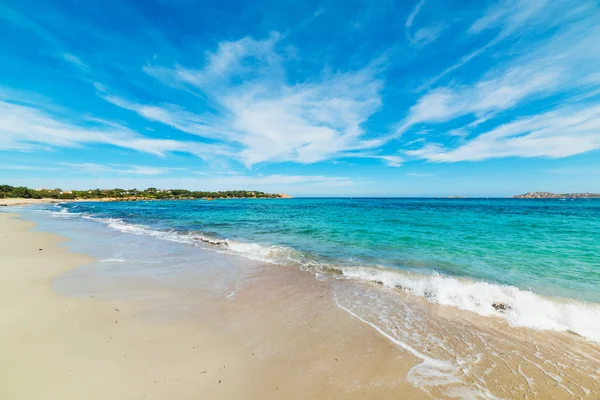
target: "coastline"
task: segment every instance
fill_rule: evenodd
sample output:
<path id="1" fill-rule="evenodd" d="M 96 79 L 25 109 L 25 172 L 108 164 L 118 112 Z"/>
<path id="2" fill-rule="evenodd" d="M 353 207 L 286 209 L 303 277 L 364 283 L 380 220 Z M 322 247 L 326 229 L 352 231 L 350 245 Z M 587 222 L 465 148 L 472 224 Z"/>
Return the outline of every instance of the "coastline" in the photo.
<path id="1" fill-rule="evenodd" d="M 378 282 L 304 271 L 298 268 L 257 262 L 193 246 L 115 230 L 97 222 L 67 218 L 55 211 L 33 218 L 45 232 L 60 232 L 62 236 L 29 230 L 35 225 L 19 219 L 19 215 L 0 212 L 0 263 L 2 270 L 3 313 L 10 329 L 0 335 L 0 348 L 9 348 L 4 358 L 17 360 L 11 366 L 9 384 L 0 389 L 0 396 L 21 399 L 48 398 L 46 393 L 56 393 L 57 398 L 151 398 L 272 399 L 403 398 L 476 399 L 517 398 L 594 399 L 600 392 L 599 374 L 600 346 L 568 332 L 542 331 L 511 326 L 499 318 L 483 316 L 448 305 L 433 304 L 425 299 Z M 150 268 L 140 269 L 135 260 L 148 252 Z M 35 216 L 25 209 L 19 214 L 26 219 Z M 97 260 L 71 252 L 93 253 Z M 69 249 L 58 245 L 70 237 Z M 135 249 L 121 258 L 123 247 Z M 32 360 L 28 349 L 33 349 L 38 359 Z M 192 263 L 180 264 L 186 257 Z"/>
<path id="2" fill-rule="evenodd" d="M 0 204 L 3 206 L 21 206 L 37 204 L 55 204 L 63 202 L 73 202 L 78 200 L 71 200 L 49 199 L 36 199 L 14 198 L 0 198 Z"/>
<path id="3" fill-rule="evenodd" d="M 367 325 L 349 317 L 331 301 L 322 301 L 329 291 L 328 284 L 315 281 L 311 274 L 291 269 L 264 268 L 256 271 L 232 300 L 185 292 L 167 293 L 152 287 L 153 299 L 141 301 L 131 301 L 64 297 L 52 291 L 52 281 L 58 275 L 95 261 L 89 257 L 71 252 L 63 244 L 65 239 L 55 234 L 32 231 L 34 224 L 19 219 L 17 214 L 0 213 L 0 248 L 2 271 L 1 308 L 5 326 L 0 335 L 3 359 L 11 361 L 3 364 L 0 397 L 14 399 L 88 399 L 241 398 L 250 399 L 307 398 L 395 398 L 416 399 L 429 398 L 424 392 L 408 383 L 405 378 L 409 371 L 420 360 L 403 352 Z M 175 318 L 168 318 L 168 312 L 157 310 L 156 306 L 166 295 L 194 311 Z"/>
<path id="4" fill-rule="evenodd" d="M 142 201 L 211 201 L 234 200 L 252 199 L 267 200 L 267 198 L 254 198 L 250 197 L 246 198 L 227 198 L 193 199 L 181 198 L 165 199 L 145 198 L 139 197 L 141 198 L 101 198 L 79 199 L 62 199 L 46 198 L 38 199 L 16 198 L 0 198 L 0 206 L 23 206 L 41 204 L 54 204 L 67 203 L 90 202 L 119 202 Z M 281 199 L 292 199 L 293 197 L 287 195 L 283 195 L 278 198 L 268 198 L 272 200 Z"/>

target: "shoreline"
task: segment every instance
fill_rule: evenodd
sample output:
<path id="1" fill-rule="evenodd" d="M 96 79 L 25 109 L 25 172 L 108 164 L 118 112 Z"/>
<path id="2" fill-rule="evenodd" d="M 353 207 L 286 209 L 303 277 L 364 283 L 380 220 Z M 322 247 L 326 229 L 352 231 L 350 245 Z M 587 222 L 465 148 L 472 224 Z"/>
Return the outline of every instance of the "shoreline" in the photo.
<path id="1" fill-rule="evenodd" d="M 232 200 L 268 200 L 291 199 L 294 197 L 288 196 L 289 197 L 267 198 L 254 197 L 238 198 L 233 197 L 229 198 L 201 198 L 197 199 L 191 198 L 173 198 L 167 199 L 145 198 L 101 198 L 79 199 L 62 199 L 46 198 L 38 199 L 16 198 L 0 198 L 0 206 L 6 206 L 10 207 L 15 206 L 23 206 L 39 204 L 54 204 L 67 203 L 90 202 L 121 202 L 154 201 L 209 201 Z"/>
<path id="2" fill-rule="evenodd" d="M 10 323 L 13 340 L 26 336 L 25 345 L 43 350 L 41 359 L 58 360 L 65 364 L 76 364 L 82 373 L 73 384 L 67 372 L 50 363 L 31 377 L 44 391 L 61 392 L 61 399 L 79 398 L 93 387 L 99 398 L 195 398 L 304 399 L 403 398 L 410 399 L 439 398 L 487 399 L 492 398 L 594 398 L 600 391 L 597 363 L 600 358 L 600 347 L 572 334 L 509 326 L 505 321 L 440 304 L 377 283 L 320 275 L 294 268 L 237 259 L 238 269 L 213 271 L 219 274 L 213 276 L 186 270 L 170 279 L 186 283 L 172 286 L 134 273 L 134 280 L 102 273 L 101 263 L 69 251 L 62 236 L 29 230 L 34 224 L 17 219 L 18 214 L 0 214 L 0 261 L 13 259 L 44 277 L 32 286 L 26 281 L 3 301 L 5 314 L 20 315 L 21 319 Z M 158 239 L 106 230 L 107 237 L 121 241 L 129 248 L 135 239 L 147 246 Z M 52 290 L 52 284 L 70 275 L 69 284 L 82 290 L 65 297 Z M 206 250 L 180 243 L 166 242 L 171 252 L 187 248 L 192 256 L 212 260 Z M 17 281 L 27 277 L 1 262 L 3 275 Z M 36 248 L 42 240 L 56 240 L 51 257 Z M 82 342 L 75 354 L 57 352 L 66 342 Z M 30 334 L 46 330 L 49 325 L 58 331 L 51 340 Z M 32 375 L 33 367 L 25 362 L 22 368 L 15 368 L 14 374 Z M 91 374 L 88 360 L 101 358 L 105 362 Z M 212 280 L 221 276 L 230 283 L 218 289 Z M 107 297 L 94 294 L 99 277 Z M 11 344 L 10 335 L 0 338 L 0 348 Z M 47 320 L 40 326 L 31 309 Z M 236 257 L 219 254 L 228 263 L 235 263 Z M 102 256 L 112 257 L 111 248 L 102 248 Z M 34 300 L 42 305 L 38 307 L 20 306 Z M 105 388 L 97 377 L 117 385 Z M 61 219 L 43 227 L 50 232 Z M 17 253 L 25 243 L 31 253 Z M 6 242 L 15 234 L 22 237 L 14 243 Z M 64 319 L 48 321 L 48 316 L 59 315 Z M 40 398 L 39 396 L 12 396 L 7 398 Z M 115 270 L 128 267 L 125 259 Z M 27 360 L 26 353 L 11 358 Z M 73 255 L 84 258 L 74 265 Z M 25 388 L 13 386 L 14 395 Z M 30 326 L 18 324 L 30 318 Z M 58 269 L 47 268 L 47 262 Z"/>
<path id="3" fill-rule="evenodd" d="M 16 198 L 2 198 L 0 201 L 0 206 L 5 206 L 9 207 L 18 206 L 24 206 L 40 204 L 55 204 L 66 203 L 89 202 L 106 202 L 115 201 L 112 199 L 58 199 L 48 198 L 38 199 Z"/>
<path id="4" fill-rule="evenodd" d="M 18 214 L 0 213 L 0 251 L 2 263 L 2 313 L 7 328 L 0 333 L 3 360 L 11 360 L 0 371 L 5 380 L 0 389 L 0 397 L 15 399 L 143 398 L 148 399 L 180 398 L 247 399 L 371 398 L 377 399 L 401 396 L 407 399 L 429 398 L 424 392 L 408 383 L 404 378 L 418 360 L 402 352 L 371 328 L 349 317 L 331 302 L 320 301 L 329 289 L 326 283 L 319 284 L 310 273 L 288 269 L 265 268 L 257 271 L 232 300 L 208 298 L 201 293 L 169 292 L 152 287 L 153 300 L 131 301 L 64 297 L 52 291 L 52 281 L 56 276 L 94 262 L 90 257 L 70 252 L 64 244 L 67 239 L 51 233 L 32 231 L 33 223 L 18 219 Z M 179 304 L 191 306 L 192 314 L 171 319 L 156 307 L 166 297 Z"/>

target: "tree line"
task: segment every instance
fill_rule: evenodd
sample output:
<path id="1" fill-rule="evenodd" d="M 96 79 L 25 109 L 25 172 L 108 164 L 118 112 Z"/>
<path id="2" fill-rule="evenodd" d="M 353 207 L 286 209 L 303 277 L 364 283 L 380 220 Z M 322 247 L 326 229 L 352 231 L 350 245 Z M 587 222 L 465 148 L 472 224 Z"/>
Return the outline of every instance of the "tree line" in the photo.
<path id="1" fill-rule="evenodd" d="M 236 190 L 230 191 L 191 191 L 183 189 L 171 189 L 167 190 L 154 188 L 148 188 L 144 190 L 130 189 L 100 189 L 64 191 L 60 188 L 50 189 L 31 189 L 23 186 L 15 187 L 8 185 L 0 185 L 0 198 L 25 198 L 40 199 L 44 198 L 61 199 L 174 199 L 202 199 L 231 198 L 280 198 L 281 194 L 270 194 L 259 191 Z"/>

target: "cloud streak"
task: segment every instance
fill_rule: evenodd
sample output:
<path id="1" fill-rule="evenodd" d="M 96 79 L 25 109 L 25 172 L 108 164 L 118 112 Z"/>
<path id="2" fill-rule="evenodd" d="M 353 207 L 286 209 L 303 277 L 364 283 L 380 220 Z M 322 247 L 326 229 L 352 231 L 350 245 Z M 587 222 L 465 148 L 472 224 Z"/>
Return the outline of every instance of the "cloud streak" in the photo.
<path id="1" fill-rule="evenodd" d="M 220 140 L 237 149 L 236 158 L 248 168 L 258 163 L 290 161 L 301 163 L 313 163 L 333 158 L 345 152 L 356 151 L 377 146 L 380 142 L 363 139 L 365 133 L 362 124 L 380 108 L 383 82 L 378 76 L 379 68 L 376 62 L 358 71 L 336 72 L 323 71 L 318 78 L 300 82 L 290 82 L 283 57 L 276 49 L 281 35 L 274 33 L 264 41 L 246 37 L 234 42 L 221 42 L 215 52 L 206 54 L 206 65 L 200 69 L 192 69 L 176 66 L 172 68 L 148 66 L 144 68 L 146 73 L 168 86 L 197 91 L 209 100 L 209 105 L 216 113 L 192 113 L 174 102 L 157 105 L 144 104 L 100 91 L 101 97 L 115 105 L 130 110 L 147 119 L 163 123 L 181 131 L 212 140 Z"/>
<path id="2" fill-rule="evenodd" d="M 69 163 L 63 162 L 58 164 L 68 169 L 72 169 L 94 174 L 104 174 L 109 173 L 131 175 L 135 175 L 152 176 L 169 174 L 174 171 L 182 171 L 182 168 L 163 168 L 147 166 L 137 165 L 109 164 L 85 163 Z"/>
<path id="3" fill-rule="evenodd" d="M 99 121 L 85 123 L 81 122 L 77 123 L 71 121 L 66 117 L 61 118 L 29 105 L 22 105 L 0 100 L 0 150 L 8 150 L 29 151 L 39 148 L 77 148 L 92 144 L 104 144 L 151 154 L 163 157 L 166 153 L 175 152 L 189 153 L 201 158 L 210 158 L 216 154 L 227 155 L 227 151 L 220 146 L 195 142 L 148 138 L 125 127 L 116 124 Z"/>
<path id="4" fill-rule="evenodd" d="M 430 144 L 418 150 L 405 151 L 407 155 L 436 162 L 480 161 L 493 158 L 518 157 L 528 158 L 535 157 L 561 158 L 600 149 L 600 106 L 596 105 L 579 109 L 567 108 L 542 114 L 501 125 L 494 129 L 483 133 L 455 149 L 448 149 L 438 145 Z"/>
<path id="5" fill-rule="evenodd" d="M 444 129 L 428 139 L 419 150 L 405 150 L 406 155 L 435 162 L 479 161 L 492 158 L 513 157 L 539 157 L 562 158 L 598 149 L 597 120 L 591 117 L 598 110 L 595 98 L 600 86 L 596 76 L 600 63 L 600 46 L 597 40 L 600 30 L 596 24 L 598 12 L 591 13 L 584 7 L 573 10 L 567 15 L 554 15 L 559 11 L 564 11 L 564 1 L 545 8 L 543 0 L 525 4 L 511 2 L 503 2 L 471 26 L 472 34 L 495 28 L 512 33 L 520 23 L 526 20 L 535 25 L 543 24 L 547 18 L 578 21 L 574 23 L 561 25 L 551 36 L 530 44 L 530 50 L 495 66 L 478 79 L 468 84 L 454 83 L 432 89 L 422 95 L 410 109 L 406 118 L 397 125 L 396 137 L 411 131 L 416 126 L 430 128 L 443 125 Z M 521 4 L 512 8 L 507 8 L 508 3 Z M 540 104 L 544 105 L 540 113 L 535 113 Z"/>
<path id="6" fill-rule="evenodd" d="M 418 0 L 405 22 L 405 26 L 407 29 L 411 28 L 414 22 L 414 20 L 418 14 L 421 8 L 424 4 L 426 0 Z"/>

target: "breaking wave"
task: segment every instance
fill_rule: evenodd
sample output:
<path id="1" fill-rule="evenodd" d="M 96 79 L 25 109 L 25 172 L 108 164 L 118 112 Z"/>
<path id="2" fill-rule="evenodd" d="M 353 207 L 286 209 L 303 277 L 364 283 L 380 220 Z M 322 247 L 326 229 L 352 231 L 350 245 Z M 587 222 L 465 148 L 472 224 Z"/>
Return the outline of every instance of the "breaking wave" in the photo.
<path id="1" fill-rule="evenodd" d="M 512 286 L 456 278 L 439 274 L 426 275 L 408 272 L 399 269 L 365 265 L 337 260 L 329 260 L 285 246 L 242 242 L 220 237 L 214 234 L 196 231 L 156 230 L 146 226 L 129 223 L 117 218 L 101 218 L 83 214 L 83 218 L 103 223 L 111 228 L 124 233 L 149 236 L 154 238 L 197 246 L 224 253 L 235 254 L 249 259 L 281 265 L 292 265 L 321 274 L 326 273 L 339 279 L 352 279 L 374 282 L 424 298 L 429 302 L 470 311 L 483 316 L 491 316 L 501 318 L 513 326 L 527 327 L 539 330 L 568 331 L 600 344 L 600 305 L 593 303 L 587 303 L 566 299 L 546 297 Z M 62 209 L 58 214 L 64 216 Z"/>

